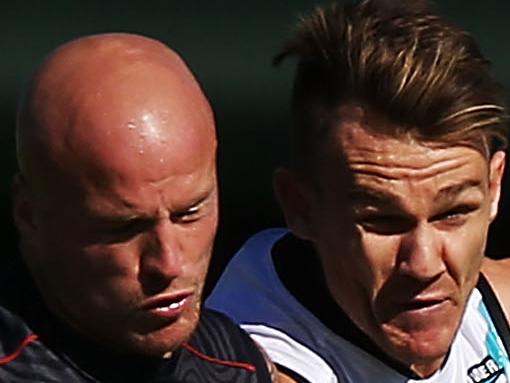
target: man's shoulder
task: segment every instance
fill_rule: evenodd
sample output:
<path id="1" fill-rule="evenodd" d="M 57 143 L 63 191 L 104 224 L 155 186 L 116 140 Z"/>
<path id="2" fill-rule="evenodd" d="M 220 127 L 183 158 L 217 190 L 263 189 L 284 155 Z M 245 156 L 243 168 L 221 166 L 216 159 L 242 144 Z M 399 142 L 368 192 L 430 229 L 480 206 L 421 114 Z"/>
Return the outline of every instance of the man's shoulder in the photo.
<path id="1" fill-rule="evenodd" d="M 245 382 L 271 382 L 268 367 L 262 353 L 253 340 L 237 325 L 225 315 L 215 310 L 204 308 L 197 327 L 189 341 L 183 345 L 183 350 L 176 375 L 194 373 L 204 374 L 205 380 L 210 379 L 220 382 L 223 375 L 227 381 Z"/>
<path id="2" fill-rule="evenodd" d="M 215 352 L 222 353 L 228 353 L 233 351 L 228 349 L 228 346 L 235 350 L 238 346 L 251 345 L 252 342 L 243 330 L 226 315 L 216 310 L 203 307 L 200 319 L 197 327 L 189 343 L 199 345 L 205 350 L 210 349 L 215 349 Z M 224 343 L 220 346 L 227 347 L 224 349 L 217 349 L 218 343 Z"/>
<path id="3" fill-rule="evenodd" d="M 18 349 L 28 339 L 30 339 L 35 336 L 22 318 L 2 305 L 0 307 L 0 359 L 5 359 L 5 356 L 10 354 L 10 351 Z"/>
<path id="4" fill-rule="evenodd" d="M 227 268 L 249 263 L 250 267 L 254 264 L 260 264 L 263 258 L 262 254 L 270 255 L 274 246 L 278 241 L 289 233 L 288 229 L 279 227 L 281 228 L 269 228 L 256 233 L 249 238 L 245 242 L 232 258 Z"/>
<path id="5" fill-rule="evenodd" d="M 252 359 L 255 363 L 259 363 L 263 358 L 257 346 L 247 333 L 236 324 L 226 315 L 213 309 L 203 308 L 199 323 L 191 339 L 185 346 L 188 351 L 209 355 L 220 360 L 235 362 L 231 365 L 236 365 L 237 362 L 248 362 Z M 248 366 L 248 370 L 253 369 Z M 241 363 L 240 367 L 244 367 Z"/>
<path id="6" fill-rule="evenodd" d="M 236 323 L 244 323 L 248 321 L 257 320 L 257 313 L 266 313 L 269 307 L 268 300 L 274 300 L 279 290 L 279 279 L 274 267 L 271 255 L 274 246 L 288 231 L 284 229 L 268 229 L 256 234 L 249 239 L 232 258 L 224 270 L 207 300 L 206 305 L 210 308 L 216 309 L 229 315 Z"/>
<path id="7" fill-rule="evenodd" d="M 299 293 L 303 288 L 303 274 L 311 271 L 307 262 L 301 262 L 304 258 L 308 259 L 309 244 L 295 237 L 286 229 L 267 229 L 252 236 L 228 264 L 205 303 L 207 307 L 223 312 L 244 328 L 248 325 L 266 325 L 273 328 L 285 329 L 289 327 L 301 329 L 301 324 L 307 322 L 303 317 L 309 318 L 313 316 L 305 306 L 299 301 Z M 287 284 L 283 277 L 296 274 L 297 283 Z M 295 289 L 295 285 L 300 286 L 301 290 Z"/>
<path id="8" fill-rule="evenodd" d="M 41 379 L 48 379 L 48 381 L 65 381 L 70 383 L 86 381 L 72 366 L 64 361 L 44 344 L 21 317 L 0 305 L 0 381 L 16 382 L 41 381 Z"/>
<path id="9" fill-rule="evenodd" d="M 317 350 L 321 348 L 318 344 L 326 345 L 325 339 L 332 333 L 316 319 L 314 314 L 304 307 L 295 295 L 293 290 L 286 286 L 279 273 L 278 265 L 286 271 L 292 271 L 284 268 L 290 265 L 294 268 L 303 266 L 303 271 L 312 272 L 304 260 L 315 254 L 309 254 L 309 244 L 295 237 L 286 229 L 269 229 L 258 233 L 251 237 L 233 258 L 225 270 L 206 303 L 210 307 L 226 313 L 242 326 L 265 350 L 275 363 L 286 368 L 295 381 L 326 381 L 333 373 L 327 363 Z M 290 258 L 292 262 L 281 264 L 281 260 Z M 300 279 L 301 286 L 304 279 Z"/>

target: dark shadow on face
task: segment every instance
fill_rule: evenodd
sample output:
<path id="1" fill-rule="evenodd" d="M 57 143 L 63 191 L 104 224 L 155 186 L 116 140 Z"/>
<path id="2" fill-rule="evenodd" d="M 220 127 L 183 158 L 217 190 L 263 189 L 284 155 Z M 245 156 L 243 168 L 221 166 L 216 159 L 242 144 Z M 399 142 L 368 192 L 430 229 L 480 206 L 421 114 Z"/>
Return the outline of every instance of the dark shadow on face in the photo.
<path id="1" fill-rule="evenodd" d="M 439 282 L 441 275 L 437 276 L 431 280 L 425 281 L 420 281 L 408 276 L 399 274 L 395 269 L 382 286 L 374 300 L 374 310 L 376 314 L 376 318 L 379 323 L 388 323 L 404 309 L 411 307 L 410 301 L 421 293 Z"/>

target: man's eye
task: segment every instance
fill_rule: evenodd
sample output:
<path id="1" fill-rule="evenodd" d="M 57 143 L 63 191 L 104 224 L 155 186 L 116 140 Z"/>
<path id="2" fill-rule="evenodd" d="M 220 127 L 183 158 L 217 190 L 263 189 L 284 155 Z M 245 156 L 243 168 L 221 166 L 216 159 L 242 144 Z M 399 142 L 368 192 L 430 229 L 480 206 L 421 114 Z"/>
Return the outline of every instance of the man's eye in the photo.
<path id="1" fill-rule="evenodd" d="M 146 227 L 150 224 L 148 221 L 137 219 L 127 220 L 129 221 L 111 223 L 103 225 L 97 230 L 96 235 L 101 242 L 108 243 L 118 243 L 125 242 L 136 236 L 136 235 L 145 230 Z"/>
<path id="2" fill-rule="evenodd" d="M 131 233 L 137 230 L 137 229 L 140 225 L 140 222 L 137 220 L 131 220 L 126 222 L 125 222 L 115 225 L 110 228 L 110 232 L 112 233 L 116 233 L 120 234 L 125 233 Z"/>
<path id="3" fill-rule="evenodd" d="M 201 218 L 201 210 L 199 206 L 197 206 L 181 211 L 177 211 L 172 213 L 171 216 L 171 221 L 177 223 L 182 223 L 186 224 L 195 222 Z"/>
<path id="4" fill-rule="evenodd" d="M 400 216 L 396 215 L 381 215 L 376 214 L 363 216 L 358 217 L 357 221 L 366 231 L 384 235 L 391 235 L 401 233 L 406 231 L 410 229 L 413 224 L 410 220 L 405 217 Z"/>
<path id="5" fill-rule="evenodd" d="M 432 222 L 445 223 L 449 225 L 461 225 L 466 222 L 469 215 L 470 214 L 478 209 L 478 206 L 470 205 L 461 205 L 454 208 L 450 209 L 435 216 L 430 220 Z"/>

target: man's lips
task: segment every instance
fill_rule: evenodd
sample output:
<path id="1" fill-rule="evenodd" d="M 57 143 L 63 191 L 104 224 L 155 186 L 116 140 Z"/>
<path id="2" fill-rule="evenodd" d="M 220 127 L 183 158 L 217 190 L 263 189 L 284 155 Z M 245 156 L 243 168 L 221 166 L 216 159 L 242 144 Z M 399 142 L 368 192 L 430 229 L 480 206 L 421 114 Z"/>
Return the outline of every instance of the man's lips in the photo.
<path id="1" fill-rule="evenodd" d="M 393 303 L 393 310 L 395 310 L 394 314 L 400 316 L 411 318 L 426 320 L 426 318 L 431 318 L 438 314 L 443 315 L 450 306 L 451 300 L 447 294 L 422 294 L 414 297 L 398 299 Z"/>
<path id="2" fill-rule="evenodd" d="M 398 305 L 405 311 L 410 311 L 431 308 L 435 306 L 439 305 L 447 300 L 446 298 L 433 298 L 429 299 L 414 299 L 402 302 Z"/>
<path id="3" fill-rule="evenodd" d="M 141 309 L 148 312 L 153 315 L 164 318 L 175 319 L 183 312 L 186 306 L 191 300 L 194 291 L 183 291 L 176 293 L 162 294 L 147 300 L 141 305 Z"/>

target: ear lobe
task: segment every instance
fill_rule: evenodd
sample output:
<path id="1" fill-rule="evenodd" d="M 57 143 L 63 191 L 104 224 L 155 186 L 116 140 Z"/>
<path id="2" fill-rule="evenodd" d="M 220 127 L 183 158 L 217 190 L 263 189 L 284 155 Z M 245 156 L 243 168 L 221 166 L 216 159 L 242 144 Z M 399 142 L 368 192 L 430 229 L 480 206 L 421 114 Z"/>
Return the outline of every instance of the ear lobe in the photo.
<path id="1" fill-rule="evenodd" d="M 310 220 L 310 196 L 301 183 L 292 172 L 284 168 L 278 168 L 273 175 L 273 186 L 276 197 L 283 213 L 288 228 L 297 236 L 303 239 L 311 239 Z"/>
<path id="2" fill-rule="evenodd" d="M 36 228 L 34 216 L 34 205 L 30 190 L 28 185 L 21 174 L 17 173 L 14 178 L 11 189 L 13 205 L 13 215 L 15 224 L 22 238 L 30 238 Z"/>
<path id="3" fill-rule="evenodd" d="M 490 217 L 491 223 L 497 215 L 501 191 L 502 182 L 505 166 L 506 154 L 502 151 L 498 151 L 490 158 L 489 169 L 489 191 L 491 200 L 490 211 Z"/>

